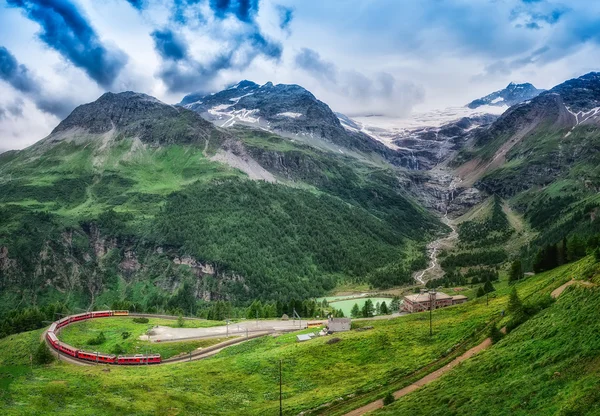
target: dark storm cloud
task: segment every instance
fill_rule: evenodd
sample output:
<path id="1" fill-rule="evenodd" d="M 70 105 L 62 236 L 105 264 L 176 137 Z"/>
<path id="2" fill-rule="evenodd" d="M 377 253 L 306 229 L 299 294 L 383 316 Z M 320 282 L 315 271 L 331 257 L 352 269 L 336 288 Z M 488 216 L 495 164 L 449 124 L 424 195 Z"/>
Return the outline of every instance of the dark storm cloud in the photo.
<path id="1" fill-rule="evenodd" d="M 162 30 L 155 30 L 151 35 L 155 44 L 155 48 L 160 55 L 164 59 L 180 60 L 187 57 L 187 45 L 184 40 L 180 38 L 170 29 L 164 29 Z"/>
<path id="2" fill-rule="evenodd" d="M 38 36 L 43 42 L 60 53 L 63 57 L 76 66 L 84 70 L 88 75 L 100 85 L 106 88 L 110 87 L 127 61 L 127 56 L 121 51 L 117 49 L 110 49 L 103 45 L 95 31 L 73 3 L 67 0 L 6 0 L 9 5 L 20 8 L 25 12 L 28 18 L 40 24 L 42 29 Z"/>
<path id="3" fill-rule="evenodd" d="M 42 91 L 41 82 L 37 79 L 34 76 L 25 65 L 19 63 L 13 54 L 4 47 L 0 47 L 0 78 L 9 84 L 15 89 L 21 92 L 33 100 L 37 107 L 41 110 L 47 113 L 52 114 L 60 118 L 65 116 L 73 109 L 74 105 L 68 100 L 62 100 L 49 97 Z M 17 116 L 22 112 L 7 107 L 5 110 L 9 110 L 10 114 Z M 22 109 L 22 101 L 18 107 Z"/>

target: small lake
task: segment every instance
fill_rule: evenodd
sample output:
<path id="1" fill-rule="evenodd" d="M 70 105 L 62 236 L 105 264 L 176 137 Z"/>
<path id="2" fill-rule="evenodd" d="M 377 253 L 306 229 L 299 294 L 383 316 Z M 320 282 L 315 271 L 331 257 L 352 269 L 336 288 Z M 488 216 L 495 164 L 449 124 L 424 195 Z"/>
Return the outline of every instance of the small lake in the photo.
<path id="1" fill-rule="evenodd" d="M 364 298 L 343 300 L 335 301 L 330 301 L 328 298 L 329 305 L 333 308 L 337 309 L 341 309 L 346 317 L 350 317 L 352 308 L 353 308 L 354 304 L 358 304 L 358 308 L 362 308 L 367 299 L 370 299 L 373 303 L 374 307 L 378 302 L 380 303 L 385 302 L 389 309 L 392 298 L 374 297 L 369 298 Z M 342 298 L 348 298 L 347 297 L 340 297 Z"/>

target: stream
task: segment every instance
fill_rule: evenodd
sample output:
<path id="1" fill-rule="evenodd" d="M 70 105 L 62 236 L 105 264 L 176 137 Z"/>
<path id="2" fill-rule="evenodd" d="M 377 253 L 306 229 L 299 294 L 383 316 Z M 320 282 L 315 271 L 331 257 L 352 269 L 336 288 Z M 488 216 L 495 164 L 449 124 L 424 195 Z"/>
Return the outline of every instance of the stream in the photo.
<path id="1" fill-rule="evenodd" d="M 458 239 L 458 233 L 456 228 L 452 221 L 448 217 L 447 211 L 442 220 L 443 223 L 450 227 L 452 231 L 448 234 L 428 244 L 427 249 L 430 258 L 429 267 L 423 270 L 416 272 L 414 276 L 415 280 L 421 285 L 425 285 L 426 281 L 442 276 L 443 272 L 438 262 L 438 254 L 441 249 L 450 246 L 454 240 Z"/>

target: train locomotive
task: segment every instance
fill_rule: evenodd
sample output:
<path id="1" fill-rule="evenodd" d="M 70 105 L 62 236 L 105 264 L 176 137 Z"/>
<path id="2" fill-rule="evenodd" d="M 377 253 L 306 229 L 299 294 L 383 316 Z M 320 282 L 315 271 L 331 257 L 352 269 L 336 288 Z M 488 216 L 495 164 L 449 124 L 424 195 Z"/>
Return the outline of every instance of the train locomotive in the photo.
<path id="1" fill-rule="evenodd" d="M 65 326 L 75 322 L 90 319 L 115 316 L 128 316 L 130 312 L 121 310 L 115 311 L 109 310 L 107 311 L 97 311 L 84 313 L 65 317 L 51 324 L 46 334 L 46 338 L 49 344 L 56 350 L 72 357 L 82 360 L 98 363 L 102 363 L 120 365 L 142 365 L 157 364 L 161 363 L 161 358 L 160 354 L 141 355 L 142 354 L 130 355 L 121 355 L 117 356 L 108 354 L 103 354 L 96 352 L 91 352 L 80 350 L 65 343 L 60 341 L 57 336 L 58 331 Z"/>

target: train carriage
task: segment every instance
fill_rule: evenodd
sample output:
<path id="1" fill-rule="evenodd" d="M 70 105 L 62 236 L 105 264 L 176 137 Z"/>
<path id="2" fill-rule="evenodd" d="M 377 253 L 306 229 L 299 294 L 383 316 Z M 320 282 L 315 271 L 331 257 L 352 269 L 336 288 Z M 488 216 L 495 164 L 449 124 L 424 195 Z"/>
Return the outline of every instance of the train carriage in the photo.
<path id="1" fill-rule="evenodd" d="M 94 362 L 103 363 L 108 363 L 110 364 L 115 363 L 116 355 L 110 355 L 93 352 L 79 351 L 77 355 L 78 358 Z"/>
<path id="2" fill-rule="evenodd" d="M 61 343 L 59 340 L 58 345 L 58 350 L 73 357 L 77 358 L 77 354 L 79 350 L 67 344 Z"/>
<path id="3" fill-rule="evenodd" d="M 55 322 L 51 324 L 48 330 L 49 333 L 54 333 L 57 329 L 57 323 Z"/>
<path id="4" fill-rule="evenodd" d="M 68 316 L 64 318 L 63 318 L 56 322 L 57 326 L 57 330 L 59 328 L 61 328 L 69 324 L 70 322 L 70 317 Z"/>
<path id="5" fill-rule="evenodd" d="M 129 315 L 129 311 L 127 310 L 114 310 L 116 311 L 111 311 L 113 312 L 113 316 L 127 316 Z"/>
<path id="6" fill-rule="evenodd" d="M 92 318 L 107 317 L 109 317 L 113 315 L 113 311 L 95 311 L 93 312 L 92 313 Z"/>
<path id="7" fill-rule="evenodd" d="M 52 346 L 53 348 L 57 349 L 59 341 L 56 335 L 52 332 L 47 332 L 46 337 Z"/>
<path id="8" fill-rule="evenodd" d="M 139 354 L 132 356 L 118 356 L 117 361 L 118 365 L 131 365 L 152 364 L 157 364 L 161 362 L 160 354 L 144 355 Z"/>
<path id="9" fill-rule="evenodd" d="M 70 323 L 88 319 L 92 318 L 92 313 L 88 312 L 86 313 L 79 314 L 75 315 L 72 315 L 70 318 Z"/>

